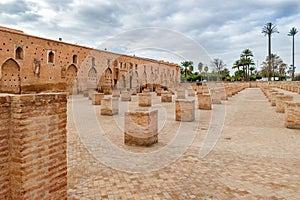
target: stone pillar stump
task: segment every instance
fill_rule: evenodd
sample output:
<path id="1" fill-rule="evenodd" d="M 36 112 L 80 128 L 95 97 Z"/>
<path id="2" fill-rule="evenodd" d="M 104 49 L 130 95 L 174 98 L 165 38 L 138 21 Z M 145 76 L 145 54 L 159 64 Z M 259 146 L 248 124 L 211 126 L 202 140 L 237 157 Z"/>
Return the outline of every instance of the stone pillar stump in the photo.
<path id="1" fill-rule="evenodd" d="M 154 144 L 158 142 L 158 110 L 144 110 L 138 109 L 140 110 L 125 112 L 124 121 L 124 129 L 125 127 L 124 136 L 124 143 L 128 145 L 147 146 L 153 145 Z"/>
<path id="2" fill-rule="evenodd" d="M 198 108 L 201 109 L 206 110 L 210 110 L 212 109 L 212 105 L 211 98 L 210 94 L 198 94 Z"/>
<path id="3" fill-rule="evenodd" d="M 129 91 L 122 91 L 121 94 L 121 101 L 131 101 L 131 95 Z"/>
<path id="4" fill-rule="evenodd" d="M 285 105 L 285 125 L 287 128 L 296 129 L 300 129 L 300 102 L 286 102 Z"/>
<path id="5" fill-rule="evenodd" d="M 193 99 L 177 99 L 175 102 L 175 116 L 176 121 L 190 122 L 195 120 L 195 100 Z"/>
<path id="6" fill-rule="evenodd" d="M 106 97 L 101 100 L 101 115 L 106 115 L 110 116 L 119 114 L 119 97 Z"/>
<path id="7" fill-rule="evenodd" d="M 91 94 L 92 102 L 93 105 L 101 105 L 101 99 L 104 98 L 104 93 L 99 93 L 95 92 Z"/>

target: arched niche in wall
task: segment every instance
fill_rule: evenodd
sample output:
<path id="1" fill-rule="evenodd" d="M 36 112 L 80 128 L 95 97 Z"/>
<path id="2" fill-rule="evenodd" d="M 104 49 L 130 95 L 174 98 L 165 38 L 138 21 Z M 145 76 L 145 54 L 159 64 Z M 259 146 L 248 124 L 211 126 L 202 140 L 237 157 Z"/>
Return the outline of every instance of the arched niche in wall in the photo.
<path id="1" fill-rule="evenodd" d="M 13 59 L 9 58 L 11 59 L 6 60 L 1 67 L 1 80 L 0 91 L 4 93 L 10 93 L 19 94 L 21 91 L 20 72 L 20 67 L 17 62 Z"/>
<path id="2" fill-rule="evenodd" d="M 88 72 L 88 74 L 87 85 L 88 89 L 96 89 L 97 87 L 97 70 L 93 67 L 92 66 Z"/>
<path id="3" fill-rule="evenodd" d="M 75 88 L 75 91 L 77 86 L 76 87 L 77 72 L 77 68 L 74 64 L 70 64 L 72 65 L 69 65 L 66 71 L 66 78 L 67 92 L 71 93 L 72 95 L 73 93 Z"/>

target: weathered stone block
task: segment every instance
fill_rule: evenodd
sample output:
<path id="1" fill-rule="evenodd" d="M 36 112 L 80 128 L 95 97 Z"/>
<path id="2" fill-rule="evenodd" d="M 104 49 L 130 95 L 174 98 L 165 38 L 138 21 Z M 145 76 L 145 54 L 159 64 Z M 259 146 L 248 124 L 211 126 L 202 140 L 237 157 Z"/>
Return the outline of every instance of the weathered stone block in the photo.
<path id="1" fill-rule="evenodd" d="M 131 89 L 131 95 L 137 95 L 137 90 L 135 89 Z"/>
<path id="2" fill-rule="evenodd" d="M 117 115 L 119 112 L 119 97 L 104 97 L 101 101 L 101 115 L 109 115 L 107 116 Z"/>
<path id="3" fill-rule="evenodd" d="M 161 96 L 162 90 L 163 92 L 162 88 L 156 88 L 156 91 L 155 89 L 157 96 Z"/>
<path id="4" fill-rule="evenodd" d="M 285 105 L 285 126 L 288 128 L 296 129 L 300 129 L 300 102 L 286 102 Z"/>
<path id="5" fill-rule="evenodd" d="M 122 91 L 121 94 L 121 101 L 131 101 L 131 95 L 129 91 Z"/>
<path id="6" fill-rule="evenodd" d="M 138 105 L 142 107 L 151 107 L 152 105 L 152 100 L 150 91 L 148 92 L 138 94 Z"/>
<path id="7" fill-rule="evenodd" d="M 125 128 L 124 135 L 124 143 L 128 145 L 147 146 L 149 146 L 158 142 L 158 111 L 156 110 L 135 110 L 137 111 L 133 111 L 125 112 L 124 123 Z"/>
<path id="8" fill-rule="evenodd" d="M 289 95 L 280 95 L 282 96 L 277 96 L 276 99 L 276 112 L 280 113 L 284 113 L 285 111 L 285 102 L 288 101 L 293 101 L 293 96 Z"/>
<path id="9" fill-rule="evenodd" d="M 168 91 L 163 91 L 161 94 L 161 102 L 172 102 L 172 93 Z"/>
<path id="10" fill-rule="evenodd" d="M 83 96 L 86 97 L 88 97 L 89 93 L 89 91 L 88 90 L 84 90 L 83 92 Z"/>
<path id="11" fill-rule="evenodd" d="M 195 100 L 193 99 L 177 99 L 175 102 L 175 115 L 176 121 L 190 122 L 195 120 Z"/>
<path id="12" fill-rule="evenodd" d="M 211 98 L 212 104 L 221 104 L 221 92 L 218 90 L 211 89 L 210 92 L 211 90 Z"/>
<path id="13" fill-rule="evenodd" d="M 212 108 L 211 95 L 209 94 L 198 94 L 198 108 L 200 109 L 207 110 L 211 110 Z"/>
<path id="14" fill-rule="evenodd" d="M 92 100 L 92 95 L 97 91 L 93 90 L 88 90 L 88 96 L 89 100 Z"/>
<path id="15" fill-rule="evenodd" d="M 95 92 L 91 94 L 92 100 L 92 104 L 95 105 L 101 105 L 101 101 L 104 97 L 104 93 L 99 93 Z"/>
<path id="16" fill-rule="evenodd" d="M 188 92 L 188 96 L 194 97 L 195 95 L 195 90 L 191 88 L 187 90 Z"/>
<path id="17" fill-rule="evenodd" d="M 276 106 L 276 97 L 282 95 L 284 95 L 284 93 L 278 92 L 272 92 L 270 96 L 271 100 L 271 106 Z"/>
<path id="18" fill-rule="evenodd" d="M 186 98 L 185 95 L 186 97 L 185 93 L 185 89 L 183 88 L 181 88 L 177 90 L 177 96 L 176 94 L 177 99 L 185 99 Z"/>
<path id="19" fill-rule="evenodd" d="M 120 90 L 113 90 L 112 95 L 112 97 L 120 97 Z"/>

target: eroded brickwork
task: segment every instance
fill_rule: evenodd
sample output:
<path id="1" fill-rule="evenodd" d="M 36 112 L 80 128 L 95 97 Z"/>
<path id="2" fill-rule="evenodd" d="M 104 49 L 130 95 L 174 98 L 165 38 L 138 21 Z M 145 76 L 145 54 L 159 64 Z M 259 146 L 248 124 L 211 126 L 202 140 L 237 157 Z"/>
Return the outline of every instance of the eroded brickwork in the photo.
<path id="1" fill-rule="evenodd" d="M 6 96 L 0 96 L 0 148 L 0 195 L 0 199 L 9 199 L 10 192 L 9 177 L 9 164 L 10 160 L 9 151 L 9 127 L 11 114 L 10 111 L 11 104 L 10 102 L 10 98 Z"/>
<path id="2" fill-rule="evenodd" d="M 9 197 L 7 199 L 66 199 L 67 195 L 67 171 L 66 148 L 66 122 L 67 118 L 66 113 L 66 94 L 55 94 L 17 95 L 1 97 L 1 122 L 1 150 L 0 164 L 1 168 L 0 183 L 1 188 L 0 195 Z"/>

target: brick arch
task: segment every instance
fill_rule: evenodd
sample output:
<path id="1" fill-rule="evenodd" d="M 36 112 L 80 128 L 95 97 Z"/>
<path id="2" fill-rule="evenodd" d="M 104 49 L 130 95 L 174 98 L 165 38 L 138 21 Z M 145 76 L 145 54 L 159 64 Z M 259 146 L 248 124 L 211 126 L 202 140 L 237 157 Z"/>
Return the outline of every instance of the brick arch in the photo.
<path id="1" fill-rule="evenodd" d="M 6 60 L 1 67 L 1 79 L 0 92 L 5 93 L 12 93 L 17 94 L 21 93 L 20 73 L 20 67 L 16 61 L 14 59 L 10 58 L 11 59 Z"/>
<path id="2" fill-rule="evenodd" d="M 101 89 L 102 90 L 104 94 L 110 94 L 112 93 L 113 85 L 113 75 L 112 70 L 108 67 L 104 72 L 101 77 L 100 80 L 99 84 Z"/>
<path id="3" fill-rule="evenodd" d="M 147 83 L 147 74 L 145 70 L 141 78 L 141 85 L 146 85 Z"/>
<path id="4" fill-rule="evenodd" d="M 139 82 L 138 77 L 139 79 L 138 74 L 138 72 L 136 71 L 135 70 L 132 74 L 132 88 L 138 88 L 139 86 Z"/>
<path id="5" fill-rule="evenodd" d="M 96 89 L 97 87 L 97 70 L 93 67 L 92 66 L 88 72 L 88 80 L 87 78 L 88 89 Z"/>
<path id="6" fill-rule="evenodd" d="M 74 64 L 70 64 L 72 65 L 69 65 L 66 71 L 66 85 L 67 89 L 66 87 L 67 92 L 70 92 L 68 93 L 73 94 L 75 87 L 76 89 L 76 85 L 75 82 L 76 84 L 77 74 L 77 68 Z"/>

